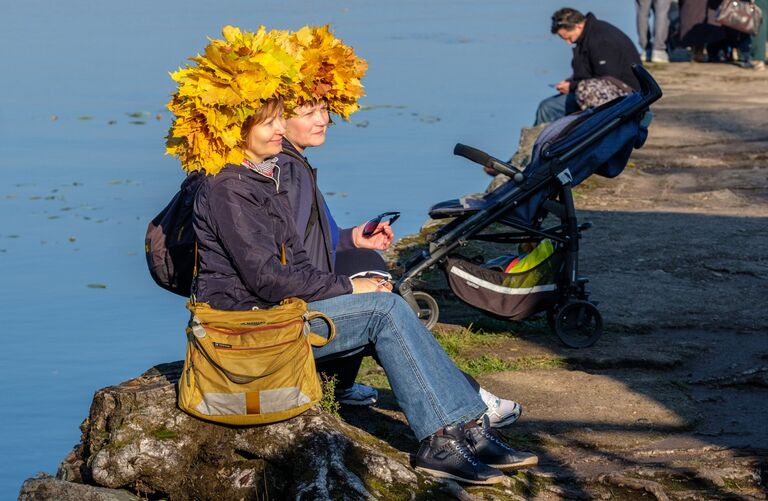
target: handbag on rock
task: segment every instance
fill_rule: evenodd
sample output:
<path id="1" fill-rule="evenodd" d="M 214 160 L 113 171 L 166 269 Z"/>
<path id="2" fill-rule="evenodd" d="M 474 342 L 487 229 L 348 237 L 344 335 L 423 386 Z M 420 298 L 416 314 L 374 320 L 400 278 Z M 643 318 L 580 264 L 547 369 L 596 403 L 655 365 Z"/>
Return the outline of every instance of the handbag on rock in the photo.
<path id="1" fill-rule="evenodd" d="M 234 425 L 267 424 L 287 419 L 302 413 L 321 399 L 322 391 L 316 371 L 312 347 L 325 345 L 335 337 L 335 328 L 330 318 L 319 312 L 308 310 L 306 302 L 296 298 L 288 298 L 273 308 L 242 311 L 225 311 L 213 309 L 207 303 L 187 303 L 191 316 L 187 330 L 187 351 L 182 374 L 178 384 L 178 405 L 184 411 L 202 419 Z M 320 317 L 330 326 L 328 339 L 309 331 L 309 320 Z"/>

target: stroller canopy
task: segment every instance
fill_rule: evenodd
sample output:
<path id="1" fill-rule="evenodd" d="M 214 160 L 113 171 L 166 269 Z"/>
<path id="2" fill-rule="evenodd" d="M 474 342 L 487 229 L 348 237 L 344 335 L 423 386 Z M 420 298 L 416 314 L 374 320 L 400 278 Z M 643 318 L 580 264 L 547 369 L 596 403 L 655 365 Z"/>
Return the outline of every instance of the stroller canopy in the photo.
<path id="1" fill-rule="evenodd" d="M 641 147 L 647 137 L 647 123 L 643 118 L 646 110 L 638 112 L 638 105 L 643 103 L 644 96 L 636 92 L 595 109 L 588 109 L 580 113 L 567 116 L 553 122 L 543 130 L 535 142 L 531 161 L 523 171 L 527 185 L 538 185 L 540 181 L 570 182 L 572 186 L 578 185 L 594 173 L 605 177 L 615 177 L 623 171 L 633 149 Z M 512 190 L 520 190 L 521 196 L 514 210 L 514 217 L 524 224 L 531 224 L 541 203 L 550 195 L 550 188 L 526 193 L 524 188 L 514 182 L 507 182 L 495 190 L 482 196 L 473 195 L 440 203 L 430 208 L 430 216 L 435 219 L 465 215 L 484 209 Z M 629 118 L 616 125 L 616 119 L 621 117 Z"/>

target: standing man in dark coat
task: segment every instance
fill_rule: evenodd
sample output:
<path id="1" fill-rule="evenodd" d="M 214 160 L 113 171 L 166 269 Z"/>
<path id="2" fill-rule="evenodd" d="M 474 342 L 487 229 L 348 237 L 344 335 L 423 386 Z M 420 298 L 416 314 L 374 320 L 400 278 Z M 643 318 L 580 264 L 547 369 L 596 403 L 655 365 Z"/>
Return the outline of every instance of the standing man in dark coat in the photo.
<path id="1" fill-rule="evenodd" d="M 578 110 L 575 93 L 580 81 L 589 79 L 609 77 L 614 78 L 633 89 L 639 90 L 639 84 L 631 69 L 632 65 L 641 63 L 639 55 L 633 43 L 626 34 L 611 24 L 598 20 L 591 12 L 585 16 L 580 12 L 571 8 L 563 8 L 553 13 L 551 31 L 569 44 L 574 44 L 572 64 L 573 72 L 572 76 L 556 84 L 555 89 L 560 93 L 541 102 L 537 111 L 535 125 L 550 122 Z"/>

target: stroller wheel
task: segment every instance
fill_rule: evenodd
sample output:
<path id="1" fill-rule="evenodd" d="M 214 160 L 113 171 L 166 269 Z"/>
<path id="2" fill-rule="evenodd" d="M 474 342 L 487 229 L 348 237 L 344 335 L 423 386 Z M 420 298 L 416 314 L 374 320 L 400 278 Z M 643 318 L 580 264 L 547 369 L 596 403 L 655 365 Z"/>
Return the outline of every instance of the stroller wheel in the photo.
<path id="1" fill-rule="evenodd" d="M 437 323 L 439 315 L 439 308 L 435 299 L 426 292 L 413 292 L 413 296 L 419 308 L 417 315 L 426 328 L 431 330 Z"/>
<path id="2" fill-rule="evenodd" d="M 602 335 L 603 325 L 602 316 L 594 305 L 587 301 L 574 301 L 565 305 L 558 310 L 554 318 L 554 328 L 555 332 L 563 343 L 572 348 L 585 348 L 593 345 Z"/>

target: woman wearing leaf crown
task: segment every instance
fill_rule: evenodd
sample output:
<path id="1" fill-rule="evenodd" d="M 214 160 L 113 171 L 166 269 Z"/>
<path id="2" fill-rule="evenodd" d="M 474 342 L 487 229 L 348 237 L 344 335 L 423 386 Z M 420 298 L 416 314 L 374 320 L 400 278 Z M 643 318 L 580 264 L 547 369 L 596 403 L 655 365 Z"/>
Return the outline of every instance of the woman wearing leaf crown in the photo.
<path id="1" fill-rule="evenodd" d="M 298 102 L 295 90 L 302 77 L 302 52 L 288 32 L 259 30 L 253 34 L 226 26 L 223 40 L 211 40 L 204 54 L 191 59 L 195 64 L 171 74 L 179 86 L 169 106 L 176 116 L 168 136 L 167 151 L 179 157 L 185 171 L 204 170 L 206 174 L 194 203 L 194 226 L 199 248 L 199 265 L 196 283 L 196 300 L 219 310 L 242 310 L 268 308 L 289 297 L 298 297 L 333 319 L 337 332 L 335 339 L 315 351 L 316 358 L 348 355 L 372 346 L 389 379 L 394 394 L 421 446 L 414 465 L 433 474 L 484 485 L 504 480 L 500 470 L 536 464 L 536 456 L 511 450 L 497 439 L 485 418 L 478 424 L 487 407 L 430 333 L 424 328 L 405 301 L 372 279 L 354 279 L 319 269 L 311 264 L 294 225 L 276 157 L 281 149 L 285 131 L 284 108 L 292 111 Z M 321 334 L 327 330 L 326 324 L 312 322 L 312 330 Z"/>

